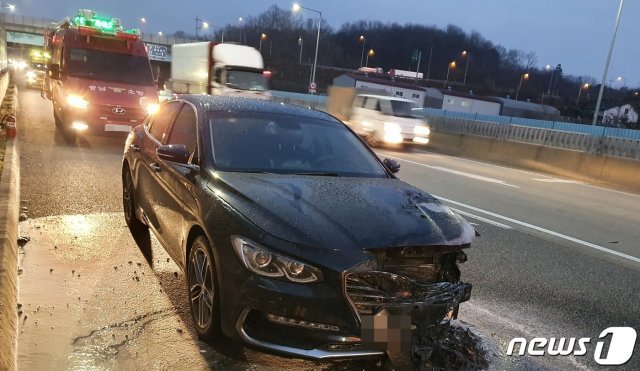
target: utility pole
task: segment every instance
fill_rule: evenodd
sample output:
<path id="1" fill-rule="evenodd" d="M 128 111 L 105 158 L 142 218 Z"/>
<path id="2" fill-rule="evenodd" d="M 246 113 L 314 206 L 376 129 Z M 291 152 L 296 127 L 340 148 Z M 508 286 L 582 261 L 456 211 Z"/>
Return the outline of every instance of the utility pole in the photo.
<path id="1" fill-rule="evenodd" d="M 613 34 L 603 75 L 600 86 L 600 89 L 593 118 L 592 125 L 597 125 L 598 116 L 603 96 L 607 77 L 611 59 L 619 26 L 620 21 L 623 8 L 624 0 L 620 0 L 619 7 L 616 20 Z"/>
<path id="2" fill-rule="evenodd" d="M 198 33 L 200 26 L 201 19 L 199 19 L 198 14 L 195 19 L 195 32 L 196 40 L 198 37 Z"/>
<path id="3" fill-rule="evenodd" d="M 434 46 L 432 45 L 430 48 L 429 60 L 428 64 L 428 68 L 426 78 L 426 80 L 429 80 L 430 75 L 431 65 L 433 50 Z"/>

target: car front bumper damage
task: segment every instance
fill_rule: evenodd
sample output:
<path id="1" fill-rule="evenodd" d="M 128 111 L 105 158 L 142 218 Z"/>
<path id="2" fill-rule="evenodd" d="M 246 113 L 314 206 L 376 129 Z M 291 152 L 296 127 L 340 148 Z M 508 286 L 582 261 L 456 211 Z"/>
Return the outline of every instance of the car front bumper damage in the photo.
<path id="1" fill-rule="evenodd" d="M 450 319 L 456 318 L 459 304 L 470 299 L 472 284 L 459 282 L 460 273 L 456 264 L 467 259 L 460 247 L 446 247 L 441 249 L 428 248 L 407 258 L 385 250 L 373 252 L 373 260 L 341 274 L 343 300 L 351 310 L 351 318 L 341 318 L 333 322 L 317 318 L 305 314 L 313 312 L 295 298 L 295 292 L 286 292 L 287 285 L 269 293 L 271 303 L 279 303 L 281 316 L 273 316 L 275 308 L 272 304 L 259 305 L 255 302 L 242 310 L 236 321 L 236 331 L 244 342 L 255 347 L 299 357 L 316 359 L 356 358 L 388 355 L 394 363 L 399 365 L 428 357 Z M 325 307 L 327 302 L 320 299 L 314 304 L 329 313 L 338 308 L 332 305 Z M 309 293 L 302 302 L 309 304 L 314 295 Z M 277 337 L 269 334 L 288 334 Z M 410 255 L 415 254 L 416 250 L 411 250 Z M 306 343 L 302 339 L 313 339 Z"/>

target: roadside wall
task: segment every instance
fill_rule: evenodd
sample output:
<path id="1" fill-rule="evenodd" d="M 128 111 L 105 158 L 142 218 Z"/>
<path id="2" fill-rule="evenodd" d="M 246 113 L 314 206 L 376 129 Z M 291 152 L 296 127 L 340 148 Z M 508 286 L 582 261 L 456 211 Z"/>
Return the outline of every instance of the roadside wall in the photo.
<path id="1" fill-rule="evenodd" d="M 7 139 L 0 180 L 0 370 L 16 370 L 17 332 L 17 276 L 18 248 L 17 243 L 20 200 L 19 191 L 19 157 L 17 151 L 16 139 Z M 0 102 L 4 99 L 9 81 L 9 75 L 6 70 L 0 74 Z"/>
<path id="2" fill-rule="evenodd" d="M 19 203 L 19 168 L 16 139 L 9 139 L 6 144 L 5 154 L 2 174 L 0 178 L 0 370 L 14 370 L 16 357 L 17 315 L 17 276 L 18 248 L 17 243 L 18 235 Z"/>
<path id="3" fill-rule="evenodd" d="M 505 140 L 470 135 L 433 132 L 430 144 L 430 149 L 443 154 L 472 158 L 499 164 L 538 171 L 623 190 L 640 193 L 640 161 L 607 156 L 600 156 L 589 154 L 584 152 Z"/>

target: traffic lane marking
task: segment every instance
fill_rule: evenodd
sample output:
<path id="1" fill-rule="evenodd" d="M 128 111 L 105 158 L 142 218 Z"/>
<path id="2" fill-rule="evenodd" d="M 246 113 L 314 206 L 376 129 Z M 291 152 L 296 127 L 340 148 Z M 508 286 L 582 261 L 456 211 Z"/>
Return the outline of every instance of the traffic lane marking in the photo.
<path id="1" fill-rule="evenodd" d="M 505 224 L 500 223 L 493 220 L 482 217 L 453 207 L 448 207 L 452 210 L 461 215 L 493 225 L 504 229 L 513 229 L 513 228 Z M 474 224 L 476 223 L 472 223 L 470 224 Z"/>
<path id="2" fill-rule="evenodd" d="M 493 167 L 512 171 L 517 172 L 535 175 L 539 177 L 543 177 L 548 176 L 543 173 L 530 170 L 524 170 L 512 167 L 504 166 L 486 162 L 460 157 L 439 154 L 439 153 L 418 149 L 414 149 L 413 153 L 417 152 L 429 155 L 435 157 L 452 159 L 456 160 L 484 165 L 488 167 Z M 640 199 L 640 194 L 632 193 L 618 190 L 581 182 L 577 182 L 576 184 L 581 186 L 588 187 L 603 191 L 617 193 L 623 195 L 635 197 Z M 407 154 L 411 154 L 413 152 L 407 152 Z"/>
<path id="3" fill-rule="evenodd" d="M 509 222 L 515 224 L 542 232 L 583 246 L 625 259 L 636 263 L 640 263 L 640 258 L 633 256 L 614 250 L 595 244 L 573 237 L 528 223 L 482 209 L 469 205 L 442 197 L 433 194 L 433 196 L 443 201 L 459 206 Z"/>
<path id="4" fill-rule="evenodd" d="M 410 162 L 410 163 L 421 166 L 436 170 L 466 177 L 478 180 L 506 186 L 514 188 L 520 188 L 519 186 L 513 185 L 505 182 L 505 181 L 474 174 L 456 170 L 438 166 L 434 166 L 396 157 L 390 156 L 385 156 L 400 161 Z"/>

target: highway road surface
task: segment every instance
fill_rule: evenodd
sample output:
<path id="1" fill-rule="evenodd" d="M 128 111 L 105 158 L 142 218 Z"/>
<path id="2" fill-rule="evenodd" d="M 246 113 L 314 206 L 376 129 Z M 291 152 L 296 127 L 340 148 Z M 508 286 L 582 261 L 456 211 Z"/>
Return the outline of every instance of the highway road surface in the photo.
<path id="1" fill-rule="evenodd" d="M 389 367 L 384 361 L 313 362 L 268 355 L 231 344 L 207 344 L 197 341 L 189 320 L 184 277 L 154 239 L 140 249 L 132 239 L 122 217 L 120 169 L 124 138 L 90 137 L 68 145 L 55 130 L 50 102 L 42 99 L 38 91 L 22 89 L 20 93 L 19 132 L 22 178 L 22 197 L 29 219 L 21 224 L 21 234 L 32 239 L 23 248 L 20 265 L 19 298 L 21 305 L 18 364 L 20 369 L 293 369 L 372 369 Z M 395 157 L 402 165 L 400 178 L 438 197 L 473 223 L 481 236 L 468 252 L 469 260 L 461 266 L 463 279 L 475 285 L 471 300 L 461 306 L 460 319 L 477 334 L 490 357 L 490 369 L 532 368 L 539 369 L 598 368 L 592 356 L 599 333 L 611 326 L 630 326 L 640 331 L 640 211 L 640 197 L 534 173 L 415 150 L 406 152 L 377 150 L 381 157 Z M 592 338 L 586 356 L 507 357 L 505 351 L 510 340 L 515 337 Z M 640 351 L 636 343 L 636 352 L 624 368 L 640 370 Z"/>

